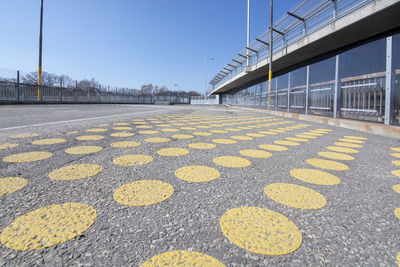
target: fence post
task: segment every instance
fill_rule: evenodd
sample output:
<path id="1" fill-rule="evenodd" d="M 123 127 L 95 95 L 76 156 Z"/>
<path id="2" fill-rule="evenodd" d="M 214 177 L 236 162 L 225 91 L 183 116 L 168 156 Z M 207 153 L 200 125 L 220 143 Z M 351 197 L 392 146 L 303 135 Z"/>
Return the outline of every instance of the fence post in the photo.
<path id="1" fill-rule="evenodd" d="M 17 78 L 16 93 L 16 101 L 19 102 L 20 98 L 20 84 L 19 86 L 20 82 L 20 73 L 21 72 L 17 71 Z"/>
<path id="2" fill-rule="evenodd" d="M 276 77 L 275 83 L 276 81 L 275 94 L 275 110 L 279 109 L 278 108 L 278 77 Z"/>
<path id="3" fill-rule="evenodd" d="M 74 90 L 75 92 L 75 102 L 78 102 L 78 95 L 77 91 L 78 87 L 78 83 L 76 80 L 76 85 Z"/>
<path id="4" fill-rule="evenodd" d="M 60 102 L 62 102 L 63 96 L 63 89 L 62 78 L 60 78 Z"/>
<path id="5" fill-rule="evenodd" d="M 334 104 L 333 117 L 336 118 L 337 118 L 339 108 L 340 96 L 339 79 L 339 55 L 336 55 L 335 71 L 335 75 L 334 92 L 334 101 L 333 106 Z"/>
<path id="6" fill-rule="evenodd" d="M 291 85 L 291 72 L 289 72 L 288 75 L 288 84 L 287 95 L 288 93 L 287 100 L 287 112 L 291 111 L 290 110 L 290 101 Z"/>
<path id="7" fill-rule="evenodd" d="M 310 67 L 311 66 L 307 65 L 306 72 L 306 80 L 305 97 L 305 114 L 308 115 L 309 100 L 310 78 L 309 80 L 310 74 Z"/>
<path id="8" fill-rule="evenodd" d="M 386 66 L 385 95 L 385 113 L 384 124 L 389 125 L 392 121 L 393 110 L 392 91 L 393 93 L 392 87 L 393 81 L 392 76 L 392 36 L 386 38 Z"/>

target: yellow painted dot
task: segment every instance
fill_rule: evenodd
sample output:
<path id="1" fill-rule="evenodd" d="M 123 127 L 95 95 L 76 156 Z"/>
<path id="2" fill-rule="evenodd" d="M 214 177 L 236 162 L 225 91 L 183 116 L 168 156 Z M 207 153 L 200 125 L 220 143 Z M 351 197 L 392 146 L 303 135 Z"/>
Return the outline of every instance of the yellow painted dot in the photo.
<path id="1" fill-rule="evenodd" d="M 94 141 L 104 139 L 104 136 L 98 135 L 83 135 L 85 136 L 80 136 L 76 137 L 76 140 L 83 141 Z"/>
<path id="2" fill-rule="evenodd" d="M 400 166 L 400 160 L 393 160 L 392 163 L 393 164 L 397 166 Z"/>
<path id="3" fill-rule="evenodd" d="M 110 134 L 110 136 L 115 137 L 129 137 L 134 136 L 134 133 L 122 132 L 116 132 L 118 133 L 114 133 Z"/>
<path id="4" fill-rule="evenodd" d="M 255 158 L 267 158 L 272 157 L 272 154 L 268 152 L 262 150 L 250 149 L 244 149 L 246 150 L 241 150 L 240 153 L 241 155 L 250 157 Z"/>
<path id="5" fill-rule="evenodd" d="M 265 137 L 266 135 L 258 133 L 250 133 L 246 134 L 247 136 L 254 137 L 259 137 L 257 138 L 261 137 Z"/>
<path id="6" fill-rule="evenodd" d="M 54 138 L 50 139 L 42 139 L 33 141 L 32 144 L 37 145 L 49 145 L 63 143 L 67 141 L 66 139 L 58 138 Z"/>
<path id="7" fill-rule="evenodd" d="M 260 148 L 271 151 L 287 151 L 288 149 L 288 148 L 283 146 L 270 144 L 263 144 L 258 146 L 260 147 Z"/>
<path id="8" fill-rule="evenodd" d="M 300 134 L 295 135 L 296 137 L 308 139 L 316 139 L 317 137 L 310 135 Z"/>
<path id="9" fill-rule="evenodd" d="M 22 153 L 14 154 L 7 156 L 2 160 L 5 162 L 15 163 L 19 163 L 32 162 L 42 160 L 49 158 L 52 156 L 52 153 L 48 152 L 40 151 L 37 151 L 33 152 L 26 152 Z"/>
<path id="10" fill-rule="evenodd" d="M 317 128 L 316 130 L 329 132 L 333 132 L 332 131 L 331 129 Z"/>
<path id="11" fill-rule="evenodd" d="M 212 266 L 219 267 L 224 267 L 225 265 L 216 259 L 208 255 L 197 252 L 191 251 L 177 250 L 163 253 L 155 256 L 149 260 L 143 263 L 140 267 L 147 267 L 170 266 L 197 266 L 214 267 Z"/>
<path id="12" fill-rule="evenodd" d="M 276 143 L 274 144 L 289 146 L 298 146 L 301 144 L 296 142 L 284 140 L 277 140 L 273 142 Z"/>
<path id="13" fill-rule="evenodd" d="M 217 146 L 215 144 L 207 143 L 193 143 L 188 145 L 190 146 L 188 147 L 195 149 L 213 149 Z"/>
<path id="14" fill-rule="evenodd" d="M 179 129 L 186 130 L 194 130 L 197 128 L 193 127 L 182 127 Z"/>
<path id="15" fill-rule="evenodd" d="M 170 137 L 177 139 L 190 139 L 194 137 L 193 135 L 179 134 L 175 134 L 177 135 L 173 135 Z"/>
<path id="16" fill-rule="evenodd" d="M 354 157 L 346 154 L 334 152 L 318 152 L 318 154 L 319 156 L 331 159 L 338 160 L 345 160 L 347 161 L 354 160 Z"/>
<path id="17" fill-rule="evenodd" d="M 14 148 L 20 146 L 16 143 L 4 143 L 0 144 L 0 150 Z"/>
<path id="18" fill-rule="evenodd" d="M 366 142 L 361 140 L 349 139 L 342 138 L 340 139 L 339 140 L 339 141 L 344 142 L 350 143 L 363 144 Z"/>
<path id="19" fill-rule="evenodd" d="M 331 170 L 344 171 L 349 169 L 350 168 L 346 165 L 345 164 L 329 160 L 318 159 L 314 158 L 315 159 L 310 159 L 306 160 L 307 163 L 315 167 L 323 169 Z"/>
<path id="20" fill-rule="evenodd" d="M 186 155 L 190 153 L 189 150 L 181 148 L 163 148 L 158 150 L 157 153 L 162 156 L 171 156 L 175 157 L 182 156 Z"/>
<path id="21" fill-rule="evenodd" d="M 174 188 L 169 184 L 165 182 L 157 180 L 140 180 L 123 185 L 115 190 L 114 195 L 114 199 L 118 202 L 124 205 L 133 206 L 146 206 L 156 204 L 166 200 L 171 197 L 174 192 Z"/>
<path id="22" fill-rule="evenodd" d="M 194 135 L 199 136 L 210 136 L 213 134 L 209 132 L 193 132 Z"/>
<path id="23" fill-rule="evenodd" d="M 97 212 L 93 207 L 82 203 L 66 203 L 47 206 L 28 213 L 20 217 L 14 221 L 4 229 L 1 235 L 1 242 L 7 247 L 14 250 L 32 250 L 44 248 L 59 244 L 72 239 L 86 231 L 95 221 L 97 217 Z"/>
<path id="24" fill-rule="evenodd" d="M 338 146 L 346 147 L 351 148 L 362 148 L 362 146 L 357 144 L 342 142 L 334 142 L 335 145 Z"/>
<path id="25" fill-rule="evenodd" d="M 130 127 L 123 126 L 121 127 L 115 127 L 112 129 L 117 130 L 131 130 L 134 128 Z"/>
<path id="26" fill-rule="evenodd" d="M 103 150 L 103 148 L 99 146 L 74 146 L 76 147 L 72 147 L 65 150 L 66 153 L 71 154 L 89 154 L 96 153 Z"/>
<path id="27" fill-rule="evenodd" d="M 16 138 L 14 139 L 23 138 L 36 137 L 41 136 L 37 133 L 26 133 L 22 134 L 15 134 L 8 137 L 11 138 Z"/>
<path id="28" fill-rule="evenodd" d="M 259 133 L 267 135 L 277 135 L 277 133 L 269 131 L 259 131 Z"/>
<path id="29" fill-rule="evenodd" d="M 216 169 L 211 167 L 205 166 L 185 166 L 176 170 L 174 173 L 176 177 L 182 180 L 190 182 L 206 182 L 217 179 L 221 176 L 220 172 Z"/>
<path id="30" fill-rule="evenodd" d="M 116 122 L 118 123 L 113 123 L 113 125 L 120 126 L 125 126 L 130 125 L 130 123 L 124 122 Z"/>
<path id="31" fill-rule="evenodd" d="M 166 132 L 178 132 L 179 130 L 180 129 L 168 128 L 163 128 L 165 129 L 161 129 L 161 131 Z"/>
<path id="32" fill-rule="evenodd" d="M 28 183 L 28 182 L 26 179 L 18 177 L 7 177 L 3 178 L 0 178 L 0 196 L 4 196 L 4 195 L 12 193 L 17 191 L 25 187 Z"/>
<path id="33" fill-rule="evenodd" d="M 153 128 L 153 126 L 147 125 L 138 125 L 140 126 L 136 126 L 136 128 L 141 129 L 149 129 Z"/>
<path id="34" fill-rule="evenodd" d="M 153 138 L 149 138 L 145 139 L 146 142 L 151 143 L 165 143 L 170 141 L 170 139 L 168 138 L 160 137 L 157 137 Z"/>
<path id="35" fill-rule="evenodd" d="M 366 140 L 368 139 L 364 137 L 354 136 L 343 136 L 348 139 L 362 140 Z"/>
<path id="36" fill-rule="evenodd" d="M 138 154 L 133 154 L 131 155 L 126 155 L 118 157 L 113 160 L 113 163 L 120 166 L 124 166 L 126 167 L 128 166 L 143 165 L 147 164 L 153 161 L 153 158 L 150 156 Z"/>
<path id="37" fill-rule="evenodd" d="M 236 144 L 237 142 L 237 141 L 230 139 L 213 139 L 212 142 L 219 144 Z"/>
<path id="38" fill-rule="evenodd" d="M 109 129 L 101 128 L 94 128 L 85 130 L 87 132 L 107 132 L 108 130 Z"/>
<path id="39" fill-rule="evenodd" d="M 400 184 L 397 184 L 393 186 L 394 191 L 400 194 Z"/>
<path id="40" fill-rule="evenodd" d="M 285 139 L 290 141 L 299 142 L 309 142 L 309 140 L 307 139 L 295 137 L 286 137 Z"/>
<path id="41" fill-rule="evenodd" d="M 74 165 L 70 165 L 62 167 L 53 171 L 49 174 L 49 177 L 54 180 L 61 180 L 65 181 L 70 180 L 75 180 L 87 178 L 94 176 L 100 173 L 103 169 L 103 167 L 99 165 L 93 164 L 78 164 Z"/>
<path id="42" fill-rule="evenodd" d="M 290 253 L 296 250 L 302 244 L 302 234 L 295 224 L 282 214 L 267 209 L 256 207 L 237 207 L 229 210 L 223 214 L 220 220 L 220 227 L 225 236 L 234 244 L 244 249 L 254 253 L 269 255 L 282 255 Z"/>
<path id="43" fill-rule="evenodd" d="M 166 124 L 159 124 L 155 126 L 162 127 L 169 127 L 172 125 Z"/>
<path id="44" fill-rule="evenodd" d="M 360 151 L 350 148 L 335 146 L 328 146 L 327 149 L 332 151 L 346 153 L 352 153 L 354 154 L 359 152 Z"/>
<path id="45" fill-rule="evenodd" d="M 325 131 L 317 130 L 313 130 L 309 132 L 312 133 L 325 134 L 329 132 Z"/>
<path id="46" fill-rule="evenodd" d="M 140 134 L 147 135 L 151 135 L 159 133 L 159 131 L 151 130 L 145 130 L 137 132 Z"/>
<path id="47" fill-rule="evenodd" d="M 293 169 L 290 171 L 290 175 L 295 178 L 305 182 L 320 185 L 336 185 L 340 183 L 341 181 L 338 177 L 329 173 L 317 170 L 311 169 Z"/>
<path id="48" fill-rule="evenodd" d="M 248 160 L 244 158 L 233 156 L 221 156 L 213 159 L 213 162 L 218 165 L 225 167 L 234 168 L 240 168 L 247 167 L 251 165 L 251 162 Z"/>
<path id="49" fill-rule="evenodd" d="M 400 153 L 391 153 L 392 156 L 396 158 L 400 158 Z"/>
<path id="50" fill-rule="evenodd" d="M 295 208 L 304 209 L 319 209 L 326 206 L 327 202 L 326 198 L 320 193 L 306 187 L 298 185 L 286 183 L 274 183 L 269 185 L 264 188 L 264 192 L 268 197 L 277 202 L 284 205 Z"/>
<path id="51" fill-rule="evenodd" d="M 400 251 L 397 255 L 397 259 L 398 265 L 400 267 Z"/>
<path id="52" fill-rule="evenodd" d="M 231 136 L 230 138 L 237 140 L 245 141 L 249 141 L 254 139 L 253 138 L 248 136 Z"/>
<path id="53" fill-rule="evenodd" d="M 394 212 L 396 217 L 399 219 L 400 219 L 400 208 L 397 208 Z"/>
<path id="54" fill-rule="evenodd" d="M 400 170 L 394 170 L 393 169 L 392 174 L 398 177 L 400 177 Z"/>
<path id="55" fill-rule="evenodd" d="M 301 134 L 305 135 L 318 136 L 323 136 L 323 134 L 316 133 L 310 132 L 305 132 Z"/>
<path id="56" fill-rule="evenodd" d="M 227 133 L 230 131 L 224 130 L 212 130 L 209 132 L 216 133 Z"/>
<path id="57" fill-rule="evenodd" d="M 273 132 L 280 133 L 287 132 L 285 130 L 271 129 L 270 131 Z"/>
<path id="58" fill-rule="evenodd" d="M 140 144 L 139 142 L 131 141 L 123 141 L 119 142 L 115 142 L 111 143 L 111 146 L 115 148 L 130 148 L 139 146 Z"/>
<path id="59" fill-rule="evenodd" d="M 391 150 L 396 152 L 400 152 L 400 147 L 391 147 Z"/>

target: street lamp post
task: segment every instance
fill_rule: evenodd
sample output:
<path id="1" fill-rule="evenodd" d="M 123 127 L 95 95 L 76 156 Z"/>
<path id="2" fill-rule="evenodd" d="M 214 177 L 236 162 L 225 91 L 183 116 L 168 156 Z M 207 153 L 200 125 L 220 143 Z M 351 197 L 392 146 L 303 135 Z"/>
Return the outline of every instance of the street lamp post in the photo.
<path id="1" fill-rule="evenodd" d="M 269 64 L 268 83 L 268 107 L 270 106 L 271 102 L 270 94 L 271 90 L 272 71 L 272 57 L 273 49 L 272 51 L 273 45 L 273 0 L 270 0 L 270 34 L 269 53 Z M 274 104 L 277 105 L 277 103 Z"/>
<path id="2" fill-rule="evenodd" d="M 246 66 L 249 67 L 249 51 L 248 47 L 250 47 L 250 0 L 248 0 L 247 3 L 247 38 L 246 51 L 246 55 L 247 59 L 246 62 Z"/>
<path id="3" fill-rule="evenodd" d="M 39 44 L 39 56 L 38 75 L 38 93 L 37 100 L 40 101 L 41 99 L 41 93 L 42 75 L 42 35 L 43 17 L 43 0 L 41 0 L 40 19 L 40 25 Z"/>
<path id="4" fill-rule="evenodd" d="M 214 60 L 216 59 L 214 58 L 209 58 L 205 57 L 205 71 L 204 86 L 204 93 L 206 97 L 207 80 L 207 59 Z"/>

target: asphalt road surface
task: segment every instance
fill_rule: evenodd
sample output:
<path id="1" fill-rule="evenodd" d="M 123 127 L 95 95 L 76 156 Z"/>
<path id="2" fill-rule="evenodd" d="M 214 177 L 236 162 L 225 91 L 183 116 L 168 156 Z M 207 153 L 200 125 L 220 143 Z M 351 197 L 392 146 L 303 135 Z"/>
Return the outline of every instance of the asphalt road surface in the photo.
<path id="1" fill-rule="evenodd" d="M 397 266 L 400 258 L 400 145 L 399 140 L 331 126 L 274 116 L 265 113 L 226 107 L 178 105 L 172 106 L 119 105 L 17 105 L 0 107 L 0 266 L 158 266 L 162 265 L 243 266 Z"/>

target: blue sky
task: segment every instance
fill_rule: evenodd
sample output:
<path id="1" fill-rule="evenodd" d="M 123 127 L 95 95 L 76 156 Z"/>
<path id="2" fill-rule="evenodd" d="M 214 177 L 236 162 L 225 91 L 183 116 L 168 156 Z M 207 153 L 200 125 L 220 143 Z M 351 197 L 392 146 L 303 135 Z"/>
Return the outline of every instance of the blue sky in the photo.
<path id="1" fill-rule="evenodd" d="M 45 0 L 43 39 L 43 71 L 59 74 L 66 74 L 75 79 L 94 78 L 104 85 L 137 88 L 146 83 L 161 85 L 165 84 L 171 89 L 176 89 L 173 84 L 178 84 L 180 89 L 204 92 L 204 57 L 215 57 L 208 65 L 208 79 L 210 79 L 246 45 L 246 16 L 247 0 Z M 40 0 L 0 0 L 0 21 L 1 40 L 0 45 L 0 68 L 12 70 L 33 71 L 37 69 Z M 269 23 L 269 0 L 251 0 L 251 40 L 253 40 L 267 28 Z M 278 20 L 283 14 L 297 4 L 299 0 L 274 0 L 274 21 Z"/>

